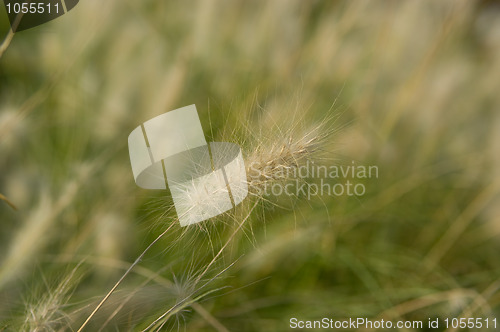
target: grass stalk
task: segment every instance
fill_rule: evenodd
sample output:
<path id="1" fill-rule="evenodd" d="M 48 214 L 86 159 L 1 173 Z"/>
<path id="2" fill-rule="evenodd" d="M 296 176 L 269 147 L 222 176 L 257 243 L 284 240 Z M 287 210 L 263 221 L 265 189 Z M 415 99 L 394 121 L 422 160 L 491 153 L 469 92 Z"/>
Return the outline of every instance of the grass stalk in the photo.
<path id="1" fill-rule="evenodd" d="M 138 257 L 130 266 L 117 282 L 115 284 L 112 288 L 105 296 L 96 307 L 93 311 L 87 318 L 77 331 L 77 332 L 81 332 L 93 317 L 99 310 L 112 294 L 121 283 L 137 264 L 141 261 L 144 256 L 154 244 L 160 240 L 175 224 L 173 221 L 170 226 L 153 241 L 149 245 Z"/>

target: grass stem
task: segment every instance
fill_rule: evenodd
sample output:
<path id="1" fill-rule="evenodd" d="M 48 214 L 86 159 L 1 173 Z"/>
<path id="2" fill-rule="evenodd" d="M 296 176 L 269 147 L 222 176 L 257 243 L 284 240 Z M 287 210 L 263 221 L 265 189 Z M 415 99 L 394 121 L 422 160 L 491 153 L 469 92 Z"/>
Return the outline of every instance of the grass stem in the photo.
<path id="1" fill-rule="evenodd" d="M 153 241 L 149 245 L 138 257 L 130 267 L 126 271 L 122 276 L 115 284 L 112 288 L 100 302 L 93 311 L 87 318 L 83 324 L 80 327 L 77 332 L 81 332 L 92 318 L 107 300 L 121 283 L 125 278 L 132 270 L 142 259 L 152 246 L 162 238 L 173 226 L 176 222 L 172 222 L 170 226 Z"/>

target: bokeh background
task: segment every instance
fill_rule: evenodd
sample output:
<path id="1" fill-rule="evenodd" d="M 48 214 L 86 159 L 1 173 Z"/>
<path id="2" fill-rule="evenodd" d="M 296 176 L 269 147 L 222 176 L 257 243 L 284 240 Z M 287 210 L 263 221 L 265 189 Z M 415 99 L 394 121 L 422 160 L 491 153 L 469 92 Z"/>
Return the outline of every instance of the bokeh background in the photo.
<path id="1" fill-rule="evenodd" d="M 269 197 L 261 202 L 206 275 L 210 283 L 202 289 L 195 281 L 244 217 L 248 207 L 241 207 L 240 216 L 214 218 L 205 227 L 182 230 L 177 225 L 151 249 L 86 328 L 90 331 L 141 330 L 188 295 L 191 299 L 172 314 L 163 329 L 194 331 L 289 331 L 289 319 L 368 317 L 372 319 L 409 320 L 462 317 L 500 318 L 500 93 L 500 4 L 496 1 L 443 0 L 439 1 L 301 1 L 297 0 L 243 1 L 82 0 L 73 10 L 54 21 L 16 34 L 0 60 L 0 191 L 17 209 L 0 200 L 0 331 L 73 331 L 78 327 L 133 261 L 176 218 L 167 192 L 148 192 L 134 184 L 128 157 L 127 136 L 138 124 L 169 110 L 196 103 L 208 140 L 240 141 L 246 154 L 252 154 L 252 140 L 266 144 L 277 127 L 285 134 L 297 126 L 306 128 L 326 119 L 335 119 L 335 129 L 324 144 L 326 161 L 336 164 L 378 165 L 379 177 L 365 180 L 367 193 L 362 197 L 324 196 L 310 200 Z M 10 31 L 5 8 L 0 5 L 1 37 Z"/>

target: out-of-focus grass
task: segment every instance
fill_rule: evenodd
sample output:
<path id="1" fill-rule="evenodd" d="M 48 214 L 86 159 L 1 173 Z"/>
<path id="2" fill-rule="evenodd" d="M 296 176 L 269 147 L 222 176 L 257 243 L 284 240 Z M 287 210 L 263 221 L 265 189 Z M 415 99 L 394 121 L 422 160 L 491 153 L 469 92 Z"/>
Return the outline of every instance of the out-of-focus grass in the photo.
<path id="1" fill-rule="evenodd" d="M 176 217 L 166 193 L 153 193 L 137 188 L 133 182 L 126 143 L 129 132 L 142 122 L 168 110 L 196 103 L 208 139 L 243 141 L 273 130 L 276 123 L 288 132 L 287 120 L 294 111 L 307 112 L 301 127 L 341 113 L 338 125 L 344 127 L 330 140 L 328 158 L 342 164 L 378 165 L 380 178 L 365 180 L 367 194 L 359 198 L 346 196 L 288 200 L 271 197 L 254 212 L 248 224 L 236 236 L 208 276 L 213 276 L 235 261 L 234 265 L 201 293 L 227 286 L 179 313 L 169 324 L 191 331 L 287 331 L 289 318 L 356 317 L 422 320 L 432 317 L 500 317 L 499 215 L 500 123 L 500 9 L 495 2 L 445 1 L 156 1 L 86 1 L 56 21 L 16 34 L 0 62 L 0 192 L 19 208 L 17 212 L 0 200 L 0 320 L 7 331 L 28 328 L 77 329 L 96 304 L 145 247 Z M 238 221 L 222 217 L 208 222 L 207 231 L 177 229 L 159 242 L 92 321 L 88 330 L 97 330 L 119 305 L 125 304 L 105 329 L 133 330 L 142 329 L 191 291 L 195 279 L 235 229 Z M 80 261 L 78 282 L 61 286 Z M 0 11 L 2 36 L 9 31 L 3 7 Z M 31 308 L 58 310 L 52 315 Z M 243 144 L 247 156 L 252 146 Z M 48 324 L 41 318 L 56 317 Z"/>

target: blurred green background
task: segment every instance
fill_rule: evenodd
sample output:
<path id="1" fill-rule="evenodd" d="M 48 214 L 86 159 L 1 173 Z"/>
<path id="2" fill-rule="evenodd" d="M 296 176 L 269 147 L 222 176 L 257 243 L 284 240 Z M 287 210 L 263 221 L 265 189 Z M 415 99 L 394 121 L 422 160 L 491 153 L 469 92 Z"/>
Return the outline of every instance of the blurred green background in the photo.
<path id="1" fill-rule="evenodd" d="M 87 331 L 108 330 L 141 330 L 195 289 L 194 300 L 170 318 L 164 329 L 192 331 L 289 331 L 289 318 L 307 319 L 360 317 L 391 320 L 423 320 L 430 318 L 476 317 L 500 319 L 500 110 L 500 3 L 493 1 L 444 0 L 440 1 L 305 1 L 297 0 L 243 1 L 82 0 L 73 10 L 54 21 L 16 34 L 0 60 L 0 192 L 17 207 L 17 211 L 0 200 L 0 330 L 75 331 L 132 262 L 175 218 L 168 193 L 143 190 L 135 186 L 128 155 L 127 136 L 137 125 L 161 113 L 196 103 L 208 140 L 241 142 L 245 155 L 251 155 L 256 144 L 264 148 L 274 140 L 276 128 L 288 134 L 296 126 L 307 128 L 326 118 L 336 118 L 336 130 L 324 144 L 327 163 L 377 165 L 380 177 L 364 180 L 367 191 L 362 197 L 324 196 L 310 200 L 269 197 L 258 205 L 243 228 L 232 240 L 230 236 L 248 211 L 248 205 L 237 208 L 234 216 L 215 218 L 202 227 L 182 229 L 177 225 L 155 245 L 88 325 Z M 229 244 L 206 276 L 217 278 L 201 290 L 194 281 L 229 238 Z M 9 28 L 4 6 L 0 6 L 0 34 L 6 37 Z"/>

